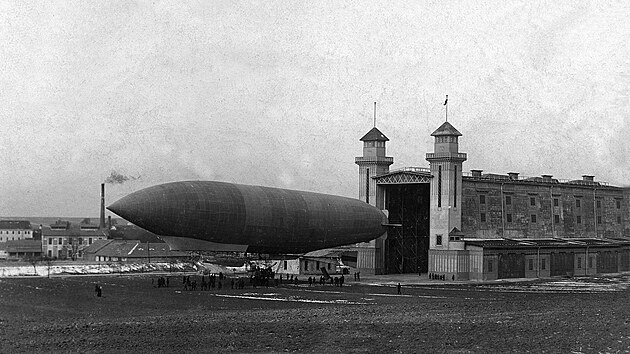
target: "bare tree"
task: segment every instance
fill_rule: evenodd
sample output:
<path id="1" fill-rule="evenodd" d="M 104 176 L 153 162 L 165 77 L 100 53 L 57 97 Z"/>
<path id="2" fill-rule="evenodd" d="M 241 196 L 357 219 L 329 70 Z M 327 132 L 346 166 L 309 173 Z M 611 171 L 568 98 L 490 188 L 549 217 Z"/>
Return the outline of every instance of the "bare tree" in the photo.
<path id="1" fill-rule="evenodd" d="M 50 278 L 50 275 L 51 271 L 54 261 L 54 259 L 50 257 L 44 257 L 43 260 L 47 268 L 47 277 Z"/>
<path id="2" fill-rule="evenodd" d="M 27 258 L 27 260 L 33 267 L 34 271 L 34 275 L 36 276 L 38 275 L 37 271 L 36 266 L 41 260 L 41 258 L 34 255 L 32 256 Z"/>

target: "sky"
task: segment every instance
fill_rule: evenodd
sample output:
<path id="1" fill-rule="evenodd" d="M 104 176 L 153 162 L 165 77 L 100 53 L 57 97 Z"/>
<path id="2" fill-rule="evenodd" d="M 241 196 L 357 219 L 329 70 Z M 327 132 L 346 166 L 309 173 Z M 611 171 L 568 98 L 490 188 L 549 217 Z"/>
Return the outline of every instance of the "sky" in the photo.
<path id="1" fill-rule="evenodd" d="M 377 126 L 389 139 L 386 155 L 394 157 L 393 169 L 409 166 L 428 166 L 424 155 L 433 149 L 431 133 L 445 121 L 444 98 L 449 94 L 448 119 L 462 134 L 459 151 L 469 153 L 463 170 L 479 169 L 495 173 L 519 172 L 523 177 L 550 174 L 559 179 L 580 179 L 584 173 L 616 186 L 630 186 L 630 1 L 396 1 L 392 2 L 370 1 L 59 1 L 39 2 L 18 0 L 0 2 L 0 216 L 99 216 L 100 184 L 107 181 L 107 205 L 138 189 L 166 182 L 189 180 L 213 180 L 320 192 L 352 197 L 358 197 L 358 168 L 353 159 L 363 153 L 360 138 L 373 127 L 373 102 L 377 102 Z"/>

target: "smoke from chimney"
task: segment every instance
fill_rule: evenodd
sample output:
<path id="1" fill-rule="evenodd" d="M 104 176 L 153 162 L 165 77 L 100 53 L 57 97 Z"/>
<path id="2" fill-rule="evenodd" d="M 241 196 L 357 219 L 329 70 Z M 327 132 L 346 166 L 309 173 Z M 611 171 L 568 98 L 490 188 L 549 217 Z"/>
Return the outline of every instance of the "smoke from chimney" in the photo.
<path id="1" fill-rule="evenodd" d="M 126 176 L 119 173 L 114 170 L 112 170 L 109 176 L 105 179 L 104 183 L 111 184 L 121 184 L 127 181 L 134 180 L 136 180 L 140 178 L 140 176 L 136 177 L 131 176 Z"/>

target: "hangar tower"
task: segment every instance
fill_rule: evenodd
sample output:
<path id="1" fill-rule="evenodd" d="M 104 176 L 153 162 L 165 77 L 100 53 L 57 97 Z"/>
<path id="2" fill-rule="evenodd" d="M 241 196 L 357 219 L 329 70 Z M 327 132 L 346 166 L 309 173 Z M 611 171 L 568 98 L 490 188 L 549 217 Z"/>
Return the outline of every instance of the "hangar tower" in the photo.
<path id="1" fill-rule="evenodd" d="M 383 197 L 377 188 L 376 183 L 373 177 L 388 173 L 389 167 L 393 162 L 393 157 L 386 157 L 386 141 L 390 140 L 380 131 L 375 126 L 359 140 L 363 142 L 363 156 L 355 158 L 355 162 L 359 167 L 359 199 L 379 208 L 383 209 L 385 205 L 382 205 Z"/>
<path id="2" fill-rule="evenodd" d="M 451 242 L 460 240 L 461 236 L 462 175 L 462 164 L 467 158 L 467 154 L 458 152 L 458 137 L 463 135 L 449 123 L 445 122 L 430 135 L 435 136 L 434 153 L 426 153 L 426 159 L 430 164 L 430 170 L 433 177 L 431 181 L 430 194 L 430 235 L 429 272 L 440 271 L 446 273 L 457 273 L 455 269 L 448 268 L 443 269 L 432 263 L 439 263 L 450 264 L 450 253 L 441 253 L 441 251 L 449 251 L 459 249 L 460 242 Z M 436 252 L 445 257 L 436 257 Z"/>

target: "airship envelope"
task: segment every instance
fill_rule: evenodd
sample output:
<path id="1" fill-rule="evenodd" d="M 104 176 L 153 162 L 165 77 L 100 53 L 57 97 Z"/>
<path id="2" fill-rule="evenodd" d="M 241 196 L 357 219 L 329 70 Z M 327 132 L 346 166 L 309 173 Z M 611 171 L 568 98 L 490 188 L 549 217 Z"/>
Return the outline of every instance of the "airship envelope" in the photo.
<path id="1" fill-rule="evenodd" d="M 247 252 L 276 253 L 302 253 L 315 250 L 369 241 L 385 234 L 387 219 L 382 211 L 360 200 L 332 195 L 259 186 L 243 185 L 212 181 L 186 181 L 158 185 L 143 189 L 128 195 L 110 205 L 108 209 L 130 222 L 154 233 L 162 236 L 188 238 L 233 245 L 247 245 Z"/>

